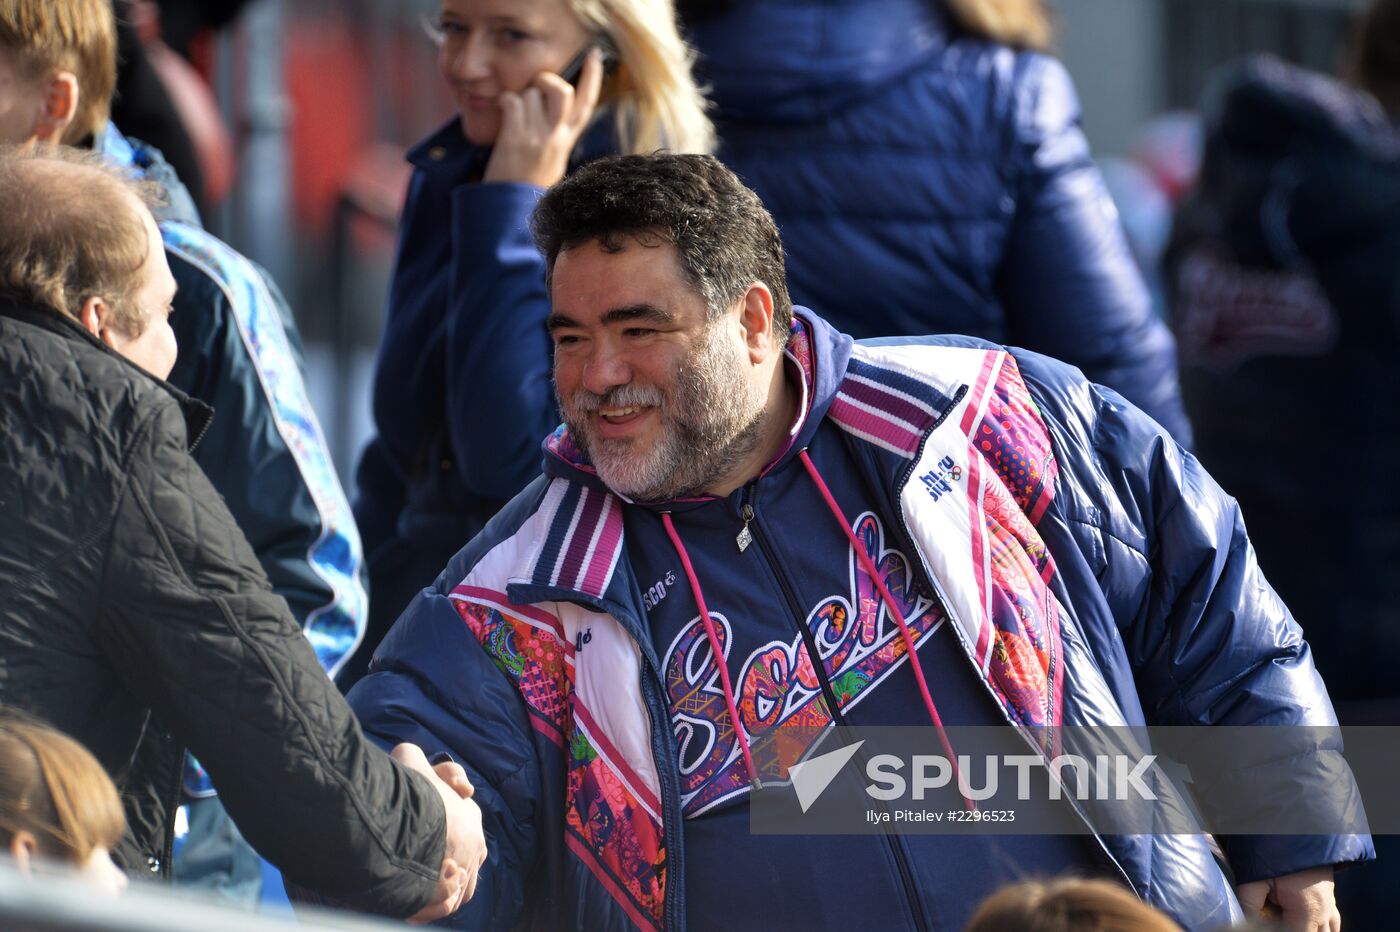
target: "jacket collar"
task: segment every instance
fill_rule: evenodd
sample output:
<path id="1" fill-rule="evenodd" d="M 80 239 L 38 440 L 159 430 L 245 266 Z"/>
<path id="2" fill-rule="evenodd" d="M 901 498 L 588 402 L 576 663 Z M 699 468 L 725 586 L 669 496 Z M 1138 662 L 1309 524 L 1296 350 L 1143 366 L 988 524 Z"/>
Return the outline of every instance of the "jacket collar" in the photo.
<path id="1" fill-rule="evenodd" d="M 203 402 L 188 395 L 167 381 L 158 378 L 119 354 L 96 338 L 70 317 L 48 309 L 35 307 L 0 299 L 0 316 L 42 329 L 74 342 L 82 343 L 116 360 L 138 378 L 150 381 L 171 396 L 180 408 L 185 419 L 189 450 L 193 450 L 207 430 L 214 414 L 213 409 Z"/>
<path id="2" fill-rule="evenodd" d="M 941 4 L 925 0 L 765 0 L 761 3 L 734 4 L 721 15 L 692 18 L 686 30 L 701 53 L 697 71 L 702 83 L 709 85 L 719 121 L 771 126 L 824 120 L 921 67 L 943 50 L 955 33 Z"/>
<path id="3" fill-rule="evenodd" d="M 853 341 L 806 308 L 794 307 L 792 328 L 785 354 L 786 372 L 799 393 L 799 409 L 783 450 L 759 473 L 759 478 L 791 462 L 811 441 L 837 394 L 849 364 Z M 544 442 L 544 471 L 550 478 L 564 478 L 598 491 L 608 491 L 582 450 L 574 443 L 565 426 L 561 425 Z M 713 501 L 713 495 L 693 499 L 644 504 L 648 507 L 670 509 Z"/>
<path id="4" fill-rule="evenodd" d="M 159 185 L 166 192 L 165 202 L 152 209 L 158 222 L 177 221 L 202 228 L 203 224 L 191 194 L 161 153 L 146 143 L 125 137 L 114 124 L 108 123 L 93 136 L 91 148 L 109 161 Z"/>

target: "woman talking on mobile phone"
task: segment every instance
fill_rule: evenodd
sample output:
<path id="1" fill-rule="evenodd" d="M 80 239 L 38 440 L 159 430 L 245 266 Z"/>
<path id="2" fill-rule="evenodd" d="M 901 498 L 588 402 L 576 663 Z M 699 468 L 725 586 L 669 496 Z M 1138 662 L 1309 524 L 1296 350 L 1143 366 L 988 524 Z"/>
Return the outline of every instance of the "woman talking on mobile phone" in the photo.
<path id="1" fill-rule="evenodd" d="M 455 552 L 539 470 L 539 442 L 558 424 L 552 390 L 543 261 L 529 236 L 528 217 L 540 192 L 587 159 L 615 152 L 712 152 L 714 139 L 703 96 L 691 79 L 692 52 L 679 36 L 670 0 L 444 0 L 430 28 L 439 46 L 439 67 L 458 104 L 458 115 L 407 154 L 414 170 L 401 221 L 398 250 L 372 392 L 377 433 L 358 463 L 356 512 L 370 569 L 372 607 L 365 641 L 340 676 L 343 689 L 363 674 L 375 646 L 414 593 L 432 581 Z"/>

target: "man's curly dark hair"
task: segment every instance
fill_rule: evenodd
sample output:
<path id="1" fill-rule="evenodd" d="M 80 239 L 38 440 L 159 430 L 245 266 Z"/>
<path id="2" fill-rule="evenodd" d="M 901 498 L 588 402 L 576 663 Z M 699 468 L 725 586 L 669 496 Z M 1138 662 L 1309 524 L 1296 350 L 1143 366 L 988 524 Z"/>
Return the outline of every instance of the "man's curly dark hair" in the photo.
<path id="1" fill-rule="evenodd" d="M 755 193 L 743 185 L 737 176 L 711 155 L 655 154 L 605 157 L 586 164 L 546 192 L 535 209 L 531 223 L 535 241 L 545 257 L 547 281 L 560 253 L 596 239 L 605 250 L 621 249 L 620 237 L 634 237 L 646 244 L 673 243 L 687 277 L 705 299 L 712 319 L 720 316 L 756 282 L 766 284 L 774 299 L 773 334 L 778 345 L 784 345 L 791 325 L 792 305 L 787 291 L 783 246 L 775 223 Z"/>

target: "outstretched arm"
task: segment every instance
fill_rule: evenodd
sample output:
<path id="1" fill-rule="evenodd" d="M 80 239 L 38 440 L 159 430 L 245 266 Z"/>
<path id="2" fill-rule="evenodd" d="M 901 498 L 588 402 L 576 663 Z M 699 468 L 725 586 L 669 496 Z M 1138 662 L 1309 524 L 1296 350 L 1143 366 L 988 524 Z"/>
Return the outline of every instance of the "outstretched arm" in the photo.
<path id="1" fill-rule="evenodd" d="M 367 734 L 384 748 L 405 740 L 421 747 L 431 756 L 446 753 L 463 771 L 474 788 L 473 801 L 479 804 L 489 850 L 474 897 L 451 922 L 454 927 L 476 929 L 510 929 L 518 923 L 526 907 L 526 881 L 539 855 L 538 831 L 551 794 L 543 785 L 532 731 L 520 695 L 472 633 L 450 599 L 433 589 L 415 598 L 376 653 L 371 671 L 352 689 L 348 697 Z M 537 905 L 545 893 L 532 886 Z"/>
<path id="2" fill-rule="evenodd" d="M 140 432 L 128 456 L 128 475 L 116 498 L 107 562 L 100 580 L 100 646 L 113 668 L 127 672 L 127 687 L 151 706 L 163 726 L 198 756 L 220 789 L 225 805 L 250 843 L 294 881 L 358 908 L 398 916 L 412 916 L 439 895 L 449 824 L 460 823 L 467 813 L 446 811 L 443 796 L 429 781 L 395 763 L 365 740 L 355 718 L 321 667 L 283 600 L 272 592 L 254 554 L 219 496 L 185 449 L 180 413 L 173 405 L 163 405 Z"/>

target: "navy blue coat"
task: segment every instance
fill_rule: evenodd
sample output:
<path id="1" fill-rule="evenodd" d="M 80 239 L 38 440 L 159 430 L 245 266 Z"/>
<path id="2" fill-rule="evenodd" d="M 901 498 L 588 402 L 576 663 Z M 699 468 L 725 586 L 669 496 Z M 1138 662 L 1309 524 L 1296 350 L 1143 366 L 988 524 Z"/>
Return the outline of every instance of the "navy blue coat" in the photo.
<path id="1" fill-rule="evenodd" d="M 1024 347 L 1071 362 L 1091 379 L 1119 391 L 1189 446 L 1190 428 L 1180 403 L 1173 338 L 1156 316 L 1080 127 L 1080 108 L 1069 75 L 1055 59 L 956 33 L 933 0 L 769 0 L 738 4 L 725 15 L 691 21 L 689 34 L 701 52 L 700 79 L 712 87 L 723 159 L 758 193 L 779 224 L 787 251 L 793 302 L 821 309 L 838 328 L 858 337 L 960 333 Z"/>
<path id="2" fill-rule="evenodd" d="M 158 151 L 108 125 L 99 136 L 94 148 L 114 164 L 132 168 L 161 186 L 168 200 L 158 216 L 168 262 L 178 287 L 171 321 L 179 351 L 169 382 L 217 410 L 194 455 L 248 539 L 277 594 L 284 598 L 305 632 L 326 672 L 334 674 L 346 661 L 362 637 L 368 611 L 360 536 L 304 383 L 302 345 L 295 318 L 282 293 L 264 270 L 200 227 L 190 194 Z"/>

